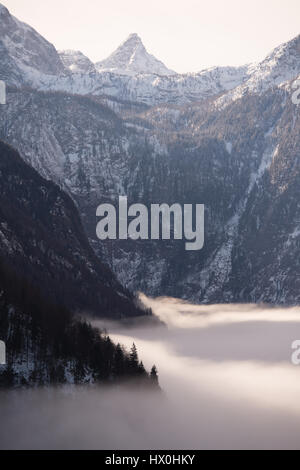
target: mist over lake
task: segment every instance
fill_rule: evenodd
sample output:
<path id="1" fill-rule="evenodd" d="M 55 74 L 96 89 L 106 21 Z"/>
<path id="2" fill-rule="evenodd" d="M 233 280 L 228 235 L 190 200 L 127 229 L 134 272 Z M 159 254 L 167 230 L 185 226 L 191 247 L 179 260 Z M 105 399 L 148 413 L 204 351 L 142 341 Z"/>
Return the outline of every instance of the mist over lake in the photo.
<path id="1" fill-rule="evenodd" d="M 112 339 L 129 347 L 135 342 L 142 360 L 147 368 L 152 367 L 154 361 L 158 369 L 162 393 L 153 393 L 143 389 L 135 390 L 126 386 L 112 387 L 77 387 L 69 388 L 0 392 L 0 448 L 103 449 L 272 449 L 300 448 L 299 438 L 300 428 L 300 368 L 293 365 L 291 361 L 293 341 L 300 338 L 300 308 L 274 309 L 248 305 L 195 306 L 171 298 L 153 299 L 141 296 L 142 300 L 165 323 L 160 326 L 137 326 L 129 328 L 117 323 L 96 322 L 97 326 L 106 327 Z"/>

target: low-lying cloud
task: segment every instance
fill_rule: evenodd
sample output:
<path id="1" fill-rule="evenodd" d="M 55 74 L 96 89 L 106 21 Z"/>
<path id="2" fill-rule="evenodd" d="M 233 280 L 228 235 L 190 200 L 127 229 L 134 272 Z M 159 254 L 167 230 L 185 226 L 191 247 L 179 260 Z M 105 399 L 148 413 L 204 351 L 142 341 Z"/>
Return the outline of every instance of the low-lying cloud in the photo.
<path id="1" fill-rule="evenodd" d="M 128 329 L 119 324 L 104 324 L 100 321 L 99 326 L 107 326 L 113 339 L 129 346 L 134 341 L 145 364 L 149 369 L 154 362 L 159 369 L 162 394 L 153 394 L 144 390 L 134 391 L 125 387 L 102 389 L 98 387 L 67 389 L 12 392 L 0 394 L 0 413 L 1 417 L 0 448 L 137 449 L 277 449 L 299 448 L 300 418 L 300 368 L 291 365 L 292 342 L 300 337 L 300 308 L 276 309 L 247 305 L 194 306 L 175 299 L 151 299 L 141 296 L 142 300 L 167 325 L 159 327 L 140 327 Z"/>

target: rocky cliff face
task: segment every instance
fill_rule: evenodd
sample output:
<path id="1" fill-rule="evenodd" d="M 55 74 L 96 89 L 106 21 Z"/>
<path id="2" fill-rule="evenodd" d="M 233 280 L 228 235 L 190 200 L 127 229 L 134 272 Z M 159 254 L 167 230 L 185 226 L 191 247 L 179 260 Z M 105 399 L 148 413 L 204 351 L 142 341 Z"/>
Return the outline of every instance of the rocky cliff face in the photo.
<path id="1" fill-rule="evenodd" d="M 64 72 L 64 67 L 54 46 L 47 41 L 32 28 L 26 24 L 13 17 L 5 7 L 0 5 L 0 38 L 1 61 L 0 72 L 1 78 L 5 80 L 9 83 L 20 84 L 28 83 L 29 77 L 40 75 L 58 76 Z"/>
<path id="2" fill-rule="evenodd" d="M 23 161 L 15 151 L 0 141 L 0 253 L 1 259 L 16 275 L 20 274 L 43 296 L 54 304 L 59 303 L 74 312 L 82 312 L 101 317 L 119 317 L 142 314 L 134 305 L 134 299 L 117 281 L 106 265 L 101 263 L 90 247 L 82 226 L 77 210 L 69 196 L 63 193 L 54 183 L 44 180 L 37 172 L 27 165 Z"/>
<path id="3" fill-rule="evenodd" d="M 59 51 L 59 56 L 62 62 L 66 69 L 68 69 L 73 73 L 80 73 L 84 74 L 87 73 L 96 72 L 96 68 L 89 58 L 85 56 L 82 52 L 78 51 L 68 50 Z"/>

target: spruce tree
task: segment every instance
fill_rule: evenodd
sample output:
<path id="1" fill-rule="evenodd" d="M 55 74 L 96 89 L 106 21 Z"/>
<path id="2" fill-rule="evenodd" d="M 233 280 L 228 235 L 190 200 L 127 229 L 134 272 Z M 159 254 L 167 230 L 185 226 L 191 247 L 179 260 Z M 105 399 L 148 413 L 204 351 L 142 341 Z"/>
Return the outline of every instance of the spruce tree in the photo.
<path id="1" fill-rule="evenodd" d="M 156 366 L 154 365 L 151 370 L 150 377 L 151 379 L 154 383 L 158 383 L 158 372 Z"/>
<path id="2" fill-rule="evenodd" d="M 137 349 L 135 344 L 133 343 L 132 347 L 130 351 L 129 359 L 129 363 L 131 371 L 135 373 L 138 373 L 139 369 L 139 362 Z"/>

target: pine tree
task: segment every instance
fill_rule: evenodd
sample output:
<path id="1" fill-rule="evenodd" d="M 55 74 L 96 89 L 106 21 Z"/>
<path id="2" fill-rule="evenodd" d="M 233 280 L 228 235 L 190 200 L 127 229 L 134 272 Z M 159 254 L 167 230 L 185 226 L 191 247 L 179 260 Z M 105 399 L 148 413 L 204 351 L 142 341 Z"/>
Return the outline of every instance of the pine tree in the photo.
<path id="1" fill-rule="evenodd" d="M 125 359 L 123 350 L 120 344 L 118 344 L 116 348 L 115 354 L 114 357 L 113 371 L 116 377 L 121 377 L 124 375 L 125 369 Z"/>
<path id="2" fill-rule="evenodd" d="M 143 376 L 146 375 L 146 372 L 143 362 L 140 362 L 139 365 L 138 371 L 139 375 Z"/>
<path id="3" fill-rule="evenodd" d="M 133 343 L 130 353 L 130 362 L 132 367 L 134 367 L 138 368 L 139 362 L 138 358 L 138 354 L 137 349 L 135 343 Z"/>
<path id="4" fill-rule="evenodd" d="M 158 383 L 158 372 L 156 366 L 154 365 L 151 370 L 150 377 L 153 382 L 154 383 Z"/>

